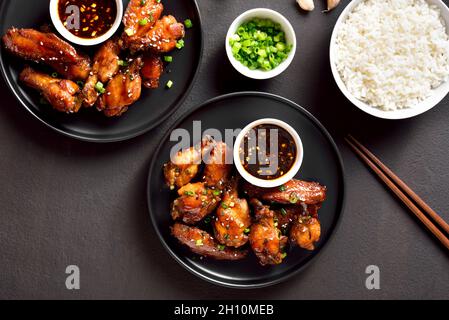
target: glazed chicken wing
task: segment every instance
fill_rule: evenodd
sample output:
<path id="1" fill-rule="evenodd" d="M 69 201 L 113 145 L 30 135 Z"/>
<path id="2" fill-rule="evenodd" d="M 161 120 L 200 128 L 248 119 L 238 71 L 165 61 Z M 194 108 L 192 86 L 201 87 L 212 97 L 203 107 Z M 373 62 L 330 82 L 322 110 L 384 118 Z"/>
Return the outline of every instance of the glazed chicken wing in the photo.
<path id="1" fill-rule="evenodd" d="M 258 199 L 251 199 L 250 203 L 254 207 L 256 219 L 256 221 L 252 224 L 249 239 L 252 249 L 258 258 L 261 265 L 274 265 L 282 263 L 285 256 L 283 252 L 285 246 L 287 242 L 288 238 L 282 235 L 280 231 L 276 226 L 274 217 L 275 213 L 267 206 L 264 206 Z"/>
<path id="2" fill-rule="evenodd" d="M 290 233 L 290 237 L 291 241 L 295 243 L 302 248 L 309 250 L 315 250 L 315 243 L 319 241 L 321 234 L 321 226 L 319 221 L 316 217 L 300 215 L 296 219 L 293 223 Z"/>
<path id="3" fill-rule="evenodd" d="M 162 1 L 154 0 L 131 0 L 129 3 L 123 18 L 123 22 L 125 27 L 125 31 L 122 36 L 123 46 L 128 49 L 131 46 L 138 46 L 141 38 L 146 36 L 146 35 L 154 26 L 156 22 L 160 19 L 163 9 Z"/>
<path id="4" fill-rule="evenodd" d="M 128 107 L 138 100 L 141 94 L 141 90 L 142 80 L 140 76 L 140 70 L 142 66 L 142 58 L 136 57 L 125 71 L 123 70 L 109 81 L 104 94 L 99 98 L 97 106 L 99 110 L 102 110 L 106 116 L 111 117 L 116 116 L 120 116 L 128 110 Z"/>
<path id="5" fill-rule="evenodd" d="M 149 54 L 144 57 L 143 61 L 144 65 L 141 71 L 141 74 L 143 81 L 144 86 L 150 89 L 154 89 L 159 87 L 159 80 L 164 70 L 163 63 L 161 57 L 153 54 Z"/>
<path id="6" fill-rule="evenodd" d="M 194 183 L 188 184 L 179 189 L 178 192 L 179 197 L 173 203 L 171 213 L 173 219 L 175 220 L 182 219 L 183 222 L 187 224 L 194 224 L 200 221 L 209 214 L 216 209 L 220 201 L 220 192 L 218 191 L 207 188 L 204 183 L 198 182 L 200 183 Z"/>
<path id="7" fill-rule="evenodd" d="M 96 90 L 96 86 L 98 82 L 98 76 L 94 74 L 91 74 L 86 81 L 81 92 L 81 96 L 83 101 L 83 106 L 86 107 L 90 107 L 94 106 L 98 99 L 100 95 L 98 91 Z"/>
<path id="8" fill-rule="evenodd" d="M 232 153 L 224 142 L 218 142 L 212 141 L 209 145 L 210 149 L 204 151 L 208 151 L 203 153 L 203 159 L 205 163 L 204 178 L 205 183 L 209 187 L 215 187 L 222 190 L 225 186 L 228 180 L 232 170 L 232 161 L 226 158 L 230 156 L 232 157 Z"/>
<path id="9" fill-rule="evenodd" d="M 84 98 L 84 106 L 91 107 L 95 104 L 99 96 L 99 94 L 95 87 L 98 82 L 105 84 L 116 75 L 119 70 L 119 60 L 120 48 L 116 40 L 109 40 L 100 47 L 94 58 L 94 64 L 91 72 L 86 82 L 82 91 Z"/>
<path id="10" fill-rule="evenodd" d="M 46 63 L 49 65 L 61 75 L 68 79 L 73 80 L 78 80 L 83 81 L 89 76 L 91 68 L 90 59 L 86 57 L 79 60 L 77 63 L 73 64 L 60 63 L 50 62 Z"/>
<path id="11" fill-rule="evenodd" d="M 247 231 L 251 224 L 250 211 L 246 199 L 240 199 L 238 196 L 238 192 L 237 188 L 238 180 L 234 179 L 224 192 L 223 200 L 217 210 L 215 221 L 213 223 L 215 237 L 220 243 L 230 247 L 240 247 L 247 243 L 248 240 Z"/>
<path id="12" fill-rule="evenodd" d="M 197 254 L 219 260 L 240 260 L 247 256 L 247 251 L 239 250 L 222 246 L 209 234 L 203 230 L 178 223 L 176 223 L 171 229 L 172 235 L 178 239 L 182 244 L 190 248 L 191 251 Z"/>
<path id="13" fill-rule="evenodd" d="M 174 190 L 176 185 L 179 189 L 180 188 L 189 183 L 197 174 L 201 163 L 202 155 L 202 148 L 204 143 L 204 139 L 202 142 L 197 145 L 181 151 L 178 151 L 168 163 L 164 164 L 164 174 L 167 185 L 169 186 L 171 190 Z"/>
<path id="14" fill-rule="evenodd" d="M 46 64 L 50 66 L 66 78 L 73 80 L 85 80 L 88 76 L 91 69 L 90 63 L 90 59 L 86 56 L 78 54 L 75 48 L 52 33 L 45 33 L 32 29 L 24 29 L 10 28 L 3 37 L 3 42 L 7 50 L 13 54 L 23 59 Z"/>
<path id="15" fill-rule="evenodd" d="M 290 206 L 275 211 L 275 215 L 279 226 L 283 234 L 289 234 L 291 242 L 296 244 L 302 248 L 309 250 L 314 250 L 314 244 L 320 240 L 321 230 L 320 222 L 318 218 L 318 211 L 322 204 L 312 204 L 314 205 Z"/>
<path id="16" fill-rule="evenodd" d="M 26 67 L 20 74 L 20 80 L 29 86 L 40 91 L 43 96 L 53 107 L 55 109 L 61 112 L 72 113 L 78 112 L 81 106 L 81 100 L 78 96 L 79 88 L 77 84 L 72 81 L 58 79 L 34 70 L 30 67 Z"/>
<path id="17" fill-rule="evenodd" d="M 275 218 L 278 223 L 278 226 L 280 230 L 281 230 L 283 234 L 288 234 L 294 221 L 295 221 L 296 217 L 302 214 L 303 212 L 303 207 L 301 206 L 290 206 L 288 207 L 283 208 L 275 210 L 274 209 L 275 214 Z"/>
<path id="18" fill-rule="evenodd" d="M 251 197 L 255 197 L 262 200 L 282 204 L 317 204 L 323 202 L 326 198 L 326 187 L 316 182 L 309 182 L 293 179 L 280 187 L 272 188 L 260 188 L 247 183 L 244 188 L 245 192 Z"/>
<path id="19" fill-rule="evenodd" d="M 171 161 L 165 164 L 163 169 L 166 182 L 172 191 L 176 187 L 180 188 L 189 183 L 197 174 L 202 160 L 205 154 L 209 152 L 211 147 L 216 143 L 210 136 L 205 136 L 200 143 L 195 146 L 189 148 L 178 152 L 172 157 Z"/>
<path id="20" fill-rule="evenodd" d="M 120 52 L 120 48 L 116 40 L 109 40 L 101 46 L 99 50 L 96 54 L 94 58 L 93 73 L 96 73 L 100 82 L 106 83 L 110 80 L 116 75 L 119 70 L 119 65 L 118 61 L 120 60 L 119 56 Z"/>
<path id="21" fill-rule="evenodd" d="M 184 26 L 182 23 L 178 23 L 176 19 L 172 16 L 164 16 L 155 23 L 154 27 L 145 34 L 145 36 L 140 37 L 132 41 L 124 41 L 132 52 L 144 50 L 149 50 L 154 53 L 165 53 L 173 50 L 175 47 L 178 40 L 184 37 L 185 33 Z"/>

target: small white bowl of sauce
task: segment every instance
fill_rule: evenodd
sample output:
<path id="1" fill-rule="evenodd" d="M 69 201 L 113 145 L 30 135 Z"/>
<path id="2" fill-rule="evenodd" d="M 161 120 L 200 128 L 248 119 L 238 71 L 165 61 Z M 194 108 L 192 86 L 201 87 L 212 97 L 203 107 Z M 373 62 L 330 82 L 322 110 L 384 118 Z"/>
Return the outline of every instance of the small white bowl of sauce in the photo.
<path id="1" fill-rule="evenodd" d="M 258 120 L 249 124 L 240 132 L 235 141 L 233 155 L 235 166 L 242 177 L 248 182 L 258 187 L 271 188 L 280 186 L 286 183 L 295 177 L 301 167 L 304 155 L 304 151 L 302 142 L 296 130 L 286 123 L 280 120 L 268 118 Z"/>
<path id="2" fill-rule="evenodd" d="M 97 45 L 104 42 L 113 36 L 120 26 L 124 10 L 122 0 L 50 0 L 50 15 L 53 23 L 57 31 L 67 40 L 78 45 L 89 46 Z"/>

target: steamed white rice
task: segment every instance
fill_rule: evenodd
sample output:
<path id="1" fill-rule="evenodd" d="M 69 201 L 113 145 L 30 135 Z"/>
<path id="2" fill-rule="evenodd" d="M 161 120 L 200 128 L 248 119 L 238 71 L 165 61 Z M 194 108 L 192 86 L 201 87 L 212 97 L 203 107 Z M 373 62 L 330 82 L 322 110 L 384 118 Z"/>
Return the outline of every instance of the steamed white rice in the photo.
<path id="1" fill-rule="evenodd" d="M 365 0 L 354 8 L 337 33 L 335 58 L 337 70 L 350 93 L 360 100 L 372 106 L 387 110 L 395 110 L 414 106 L 428 97 L 433 89 L 441 85 L 449 76 L 449 39 L 439 9 L 423 0 Z"/>

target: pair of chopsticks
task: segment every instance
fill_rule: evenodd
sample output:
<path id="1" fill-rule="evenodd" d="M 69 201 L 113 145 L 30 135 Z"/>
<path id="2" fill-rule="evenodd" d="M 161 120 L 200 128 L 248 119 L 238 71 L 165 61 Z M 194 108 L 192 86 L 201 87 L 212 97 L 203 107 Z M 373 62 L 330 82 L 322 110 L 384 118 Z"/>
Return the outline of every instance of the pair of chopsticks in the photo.
<path id="1" fill-rule="evenodd" d="M 385 165 L 373 154 L 352 136 L 348 135 L 345 140 L 356 154 L 366 163 L 387 186 L 410 210 L 441 243 L 449 250 L 449 225 L 412 190 Z M 439 229 L 440 228 L 445 231 L 446 235 Z"/>

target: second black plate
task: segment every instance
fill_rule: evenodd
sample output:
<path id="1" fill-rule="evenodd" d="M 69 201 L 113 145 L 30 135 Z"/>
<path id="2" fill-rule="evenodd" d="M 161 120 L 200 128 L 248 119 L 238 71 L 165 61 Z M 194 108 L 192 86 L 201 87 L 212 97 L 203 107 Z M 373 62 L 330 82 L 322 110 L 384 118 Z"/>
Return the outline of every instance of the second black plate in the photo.
<path id="1" fill-rule="evenodd" d="M 206 102 L 186 115 L 166 133 L 154 155 L 150 168 L 148 182 L 148 204 L 153 225 L 162 243 L 171 255 L 184 267 L 201 278 L 216 284 L 239 288 L 251 288 L 267 286 L 280 282 L 297 273 L 311 261 L 327 243 L 336 226 L 342 212 L 344 200 L 344 177 L 342 161 L 335 143 L 322 125 L 308 112 L 291 101 L 271 94 L 248 92 L 225 95 Z M 304 161 L 297 178 L 307 180 L 316 181 L 327 186 L 328 190 L 327 199 L 319 213 L 322 226 L 322 237 L 315 250 L 311 252 L 296 247 L 291 248 L 284 263 L 278 266 L 261 267 L 253 254 L 241 261 L 216 261 L 208 259 L 201 259 L 181 246 L 170 234 L 170 227 L 173 223 L 170 216 L 170 205 L 173 195 L 165 184 L 162 167 L 170 158 L 170 150 L 178 141 L 170 141 L 171 132 L 177 128 L 185 129 L 193 137 L 193 121 L 201 121 L 202 131 L 213 128 L 218 129 L 224 137 L 225 129 L 241 129 L 251 122 L 263 118 L 277 118 L 290 124 L 300 134 L 304 147 Z M 193 138 L 191 145 L 196 144 L 202 137 Z"/>
<path id="2" fill-rule="evenodd" d="M 94 110 L 81 110 L 78 114 L 68 115 L 54 111 L 50 106 L 41 104 L 39 94 L 19 83 L 18 76 L 26 62 L 11 56 L 2 48 L 0 55 L 1 70 L 8 85 L 22 105 L 33 115 L 43 123 L 59 132 L 74 138 L 95 142 L 111 142 L 129 139 L 139 135 L 153 128 L 169 117 L 179 106 L 189 92 L 200 64 L 202 52 L 202 27 L 198 7 L 195 0 L 185 0 L 181 1 L 164 1 L 164 14 L 172 14 L 181 22 L 188 18 L 192 20 L 194 27 L 186 30 L 185 47 L 170 54 L 174 58 L 172 63 L 168 65 L 166 73 L 162 76 L 160 89 L 152 90 L 143 88 L 141 97 L 122 117 L 109 119 Z M 50 22 L 48 1 L 13 0 L 15 1 L 2 1 L 0 12 L 0 34 L 4 34 L 9 27 L 26 28 L 38 28 L 43 25 Z M 163 88 L 169 79 L 175 83 L 170 90 Z M 93 53 L 91 49 L 78 48 L 82 51 Z M 123 5 L 127 6 L 129 2 L 125 0 Z M 123 30 L 122 26 L 119 31 Z"/>

